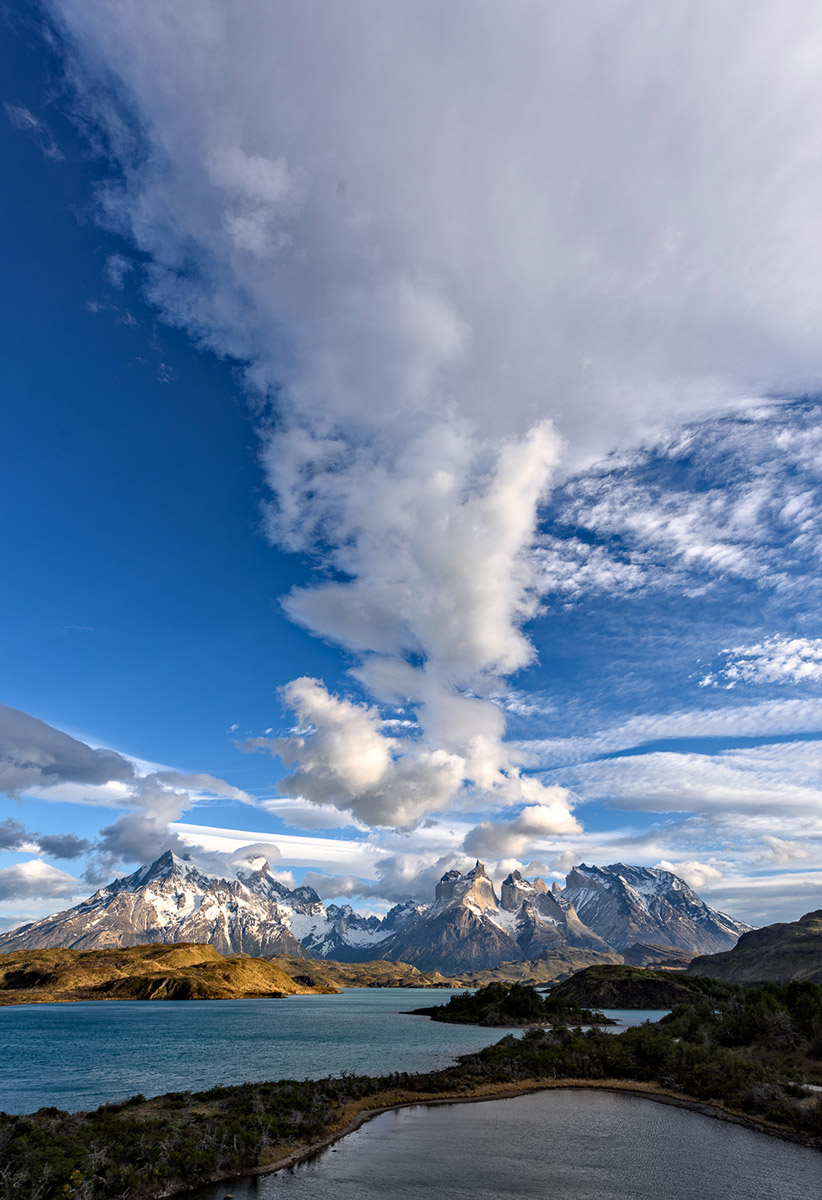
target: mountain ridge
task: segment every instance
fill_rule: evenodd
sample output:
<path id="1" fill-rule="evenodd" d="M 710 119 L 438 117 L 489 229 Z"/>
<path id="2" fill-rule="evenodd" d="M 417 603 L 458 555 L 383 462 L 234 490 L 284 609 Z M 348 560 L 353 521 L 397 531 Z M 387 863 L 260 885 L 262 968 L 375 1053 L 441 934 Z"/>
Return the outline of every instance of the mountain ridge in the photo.
<path id="1" fill-rule="evenodd" d="M 0 935 L 0 952 L 63 947 L 80 950 L 187 941 L 211 945 L 220 953 L 272 957 L 281 955 L 352 963 L 381 960 L 406 962 L 422 972 L 437 971 L 452 974 L 493 969 L 502 963 L 535 960 L 565 948 L 608 957 L 628 952 L 639 943 L 691 954 L 730 948 L 749 927 L 708 907 L 678 876 L 656 869 L 615 864 L 603 868 L 581 865 L 569 872 L 564 890 L 513 870 L 502 883 L 499 896 L 483 864 L 478 860 L 469 872 L 447 871 L 438 883 L 433 903 L 425 907 L 411 900 L 395 906 L 383 917 L 358 915 L 350 905 L 325 905 L 313 889 L 304 885 L 290 889 L 273 876 L 267 863 L 237 871 L 233 879 L 213 877 L 168 851 L 153 862 L 117 879 L 74 907 Z"/>
<path id="2" fill-rule="evenodd" d="M 713 955 L 694 958 L 688 968 L 688 972 L 725 982 L 745 984 L 782 983 L 797 981 L 822 984 L 822 908 L 805 914 L 795 922 L 776 923 L 745 933 L 731 950 Z"/>

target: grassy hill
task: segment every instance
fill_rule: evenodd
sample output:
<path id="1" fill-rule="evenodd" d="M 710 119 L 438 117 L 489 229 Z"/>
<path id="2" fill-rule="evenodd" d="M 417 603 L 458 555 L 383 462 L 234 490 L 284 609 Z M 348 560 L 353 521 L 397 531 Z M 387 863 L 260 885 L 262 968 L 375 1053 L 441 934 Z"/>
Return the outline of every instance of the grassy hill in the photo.
<path id="1" fill-rule="evenodd" d="M 555 998 L 555 993 L 543 997 L 533 986 L 517 983 L 493 982 L 475 992 L 452 996 L 448 1003 L 412 1010 L 412 1015 L 425 1015 L 436 1021 L 455 1024 L 470 1024 L 494 1027 L 530 1027 L 547 1024 L 614 1024 L 600 1013 Z"/>
<path id="2" fill-rule="evenodd" d="M 318 992 L 334 992 L 339 989 L 326 982 L 315 986 L 296 981 L 279 966 L 267 960 L 240 955 L 224 957 L 208 944 L 177 943 L 102 950 L 78 951 L 66 949 L 26 950 L 0 956 L 0 1005 L 83 1000 L 217 999 L 269 997 Z"/>

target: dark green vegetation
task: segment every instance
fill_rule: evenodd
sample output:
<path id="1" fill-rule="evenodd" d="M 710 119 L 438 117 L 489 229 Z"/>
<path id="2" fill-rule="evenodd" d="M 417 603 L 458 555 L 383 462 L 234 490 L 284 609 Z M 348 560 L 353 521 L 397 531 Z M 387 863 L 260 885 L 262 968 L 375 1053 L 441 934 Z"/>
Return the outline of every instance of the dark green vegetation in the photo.
<path id="1" fill-rule="evenodd" d="M 604 965 L 590 967 L 577 973 L 570 979 L 560 984 L 551 991 L 551 997 L 558 1001 L 593 1007 L 651 1009 L 670 1008 L 696 994 L 724 997 L 733 989 L 724 984 L 678 972 L 649 970 L 637 967 Z"/>
<path id="2" fill-rule="evenodd" d="M 519 1039 L 513 1035 L 441 1072 L 418 1075 L 399 1073 L 377 1078 L 349 1076 L 304 1082 L 286 1081 L 166 1095 L 150 1102 L 141 1097 L 88 1114 L 69 1114 L 46 1108 L 29 1117 L 0 1116 L 0 1199 L 14 1200 L 144 1200 L 276 1162 L 341 1130 L 360 1112 L 388 1105 L 431 1099 L 497 1095 L 570 1081 L 598 1086 L 607 1083 L 718 1105 L 797 1136 L 822 1150 L 822 1100 L 797 1086 L 803 1081 L 822 1080 L 822 986 L 794 983 L 749 989 L 728 988 L 723 1000 L 693 993 L 659 1024 L 634 1027 L 619 1035 L 558 1025 L 548 1030 L 532 1029 Z"/>
<path id="3" fill-rule="evenodd" d="M 689 967 L 689 972 L 733 983 L 750 983 L 804 981 L 822 984 L 822 909 L 806 914 L 795 922 L 774 924 L 744 934 L 733 949 L 724 953 L 696 958 Z"/>
<path id="4" fill-rule="evenodd" d="M 78 951 L 63 948 L 18 951 L 0 956 L 0 1004 L 88 1000 L 190 1000 L 250 997 L 280 997 L 293 994 L 338 991 L 333 985 L 323 983 L 313 986 L 297 982 L 271 961 L 242 955 L 222 956 L 209 944 L 157 944 L 102 950 Z"/>
<path id="5" fill-rule="evenodd" d="M 555 999 L 553 994 L 544 998 L 533 987 L 519 983 L 493 982 L 471 994 L 453 996 L 446 1004 L 413 1010 L 414 1015 L 426 1015 L 439 1022 L 503 1027 L 528 1026 L 551 1023 L 575 1024 L 612 1023 L 600 1013 L 581 1007 L 573 1001 L 568 1003 Z"/>

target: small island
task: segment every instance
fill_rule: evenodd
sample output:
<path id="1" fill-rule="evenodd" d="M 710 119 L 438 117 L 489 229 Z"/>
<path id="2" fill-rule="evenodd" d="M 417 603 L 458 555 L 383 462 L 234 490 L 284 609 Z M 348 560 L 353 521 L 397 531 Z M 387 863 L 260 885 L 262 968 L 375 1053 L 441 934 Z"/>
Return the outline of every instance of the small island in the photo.
<path id="1" fill-rule="evenodd" d="M 436 1021 L 447 1023 L 511 1028 L 556 1025 L 602 1025 L 616 1023 L 599 1012 L 583 1007 L 573 1001 L 566 1002 L 551 995 L 543 996 L 534 987 L 519 983 L 493 982 L 472 993 L 454 996 L 445 1004 L 411 1010 L 411 1015 L 425 1015 Z"/>

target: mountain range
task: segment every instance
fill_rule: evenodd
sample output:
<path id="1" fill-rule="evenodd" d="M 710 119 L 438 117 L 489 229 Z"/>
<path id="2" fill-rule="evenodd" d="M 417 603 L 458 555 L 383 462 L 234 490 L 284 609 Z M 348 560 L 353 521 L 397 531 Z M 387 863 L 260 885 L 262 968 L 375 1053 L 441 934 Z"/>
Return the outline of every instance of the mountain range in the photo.
<path id="1" fill-rule="evenodd" d="M 636 944 L 693 955 L 729 950 L 750 927 L 708 907 L 684 881 L 670 872 L 618 863 L 605 867 L 579 865 L 568 874 L 564 888 L 511 872 L 497 891 L 481 862 L 465 874 L 452 869 L 441 878 L 432 904 L 425 906 L 410 900 L 393 908 L 383 917 L 358 915 L 350 906 L 326 905 L 311 887 L 288 888 L 272 876 L 267 863 L 229 879 L 209 876 L 169 851 L 152 863 L 108 885 L 77 906 L 0 935 L 0 952 L 60 947 L 82 950 L 156 943 L 193 942 L 210 944 L 222 954 L 248 954 L 263 957 L 285 954 L 353 963 L 379 959 L 409 963 L 423 971 L 461 972 L 538 958 L 564 947 L 606 955 L 631 953 Z"/>

